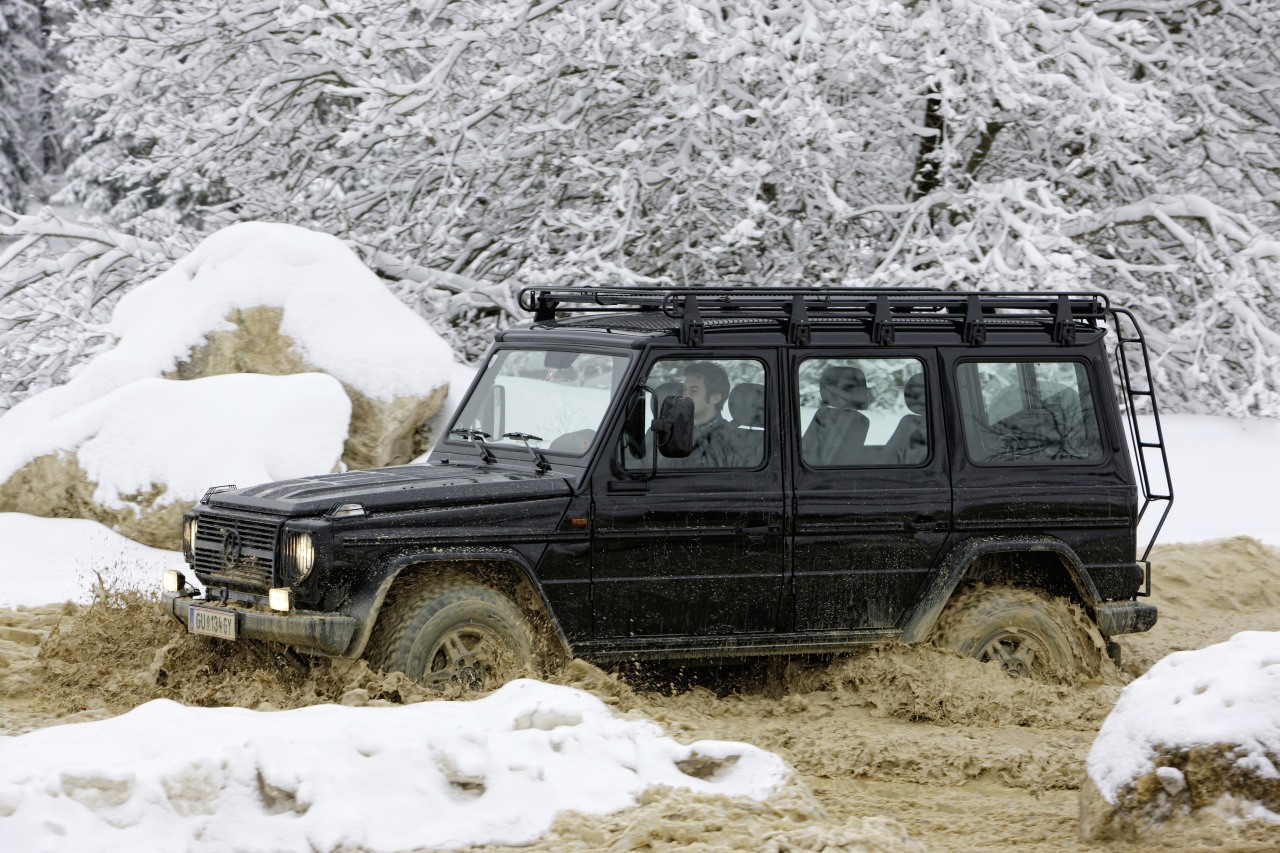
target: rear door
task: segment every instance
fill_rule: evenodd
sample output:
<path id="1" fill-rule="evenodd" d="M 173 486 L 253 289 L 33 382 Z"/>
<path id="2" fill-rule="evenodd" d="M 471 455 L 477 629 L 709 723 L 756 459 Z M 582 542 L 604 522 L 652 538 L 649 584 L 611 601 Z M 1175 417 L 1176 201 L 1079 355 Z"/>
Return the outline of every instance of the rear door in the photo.
<path id="1" fill-rule="evenodd" d="M 953 379 L 959 412 L 956 457 L 954 461 L 956 532 L 968 535 L 1051 535 L 1069 544 L 1086 563 L 1132 563 L 1134 490 L 1123 454 L 1113 454 L 1104 419 L 1099 417 L 1102 390 L 1111 386 L 1099 360 L 1080 353 L 1017 355 L 995 352 L 978 354 L 967 348 L 947 352 L 948 374 Z"/>
<path id="2" fill-rule="evenodd" d="M 942 427 L 936 357 L 931 350 L 907 351 L 895 349 L 891 356 L 880 350 L 804 350 L 791 354 L 788 375 L 798 418 L 791 456 L 795 508 L 794 533 L 795 627 L 797 631 L 891 629 L 897 626 L 948 537 L 952 511 L 947 449 Z"/>

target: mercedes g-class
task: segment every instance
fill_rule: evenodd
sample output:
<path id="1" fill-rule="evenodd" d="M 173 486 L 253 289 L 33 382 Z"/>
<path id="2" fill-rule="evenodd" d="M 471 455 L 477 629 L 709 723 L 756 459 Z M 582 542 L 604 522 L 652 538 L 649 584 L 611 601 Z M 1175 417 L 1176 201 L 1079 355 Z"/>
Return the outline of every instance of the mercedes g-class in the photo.
<path id="1" fill-rule="evenodd" d="M 1055 678 L 1098 669 L 1115 636 L 1151 628 L 1149 551 L 1173 497 L 1146 350 L 1136 319 L 1098 293 L 992 293 L 840 288 L 541 288 L 519 294 L 533 322 L 500 332 L 464 400 L 426 463 L 210 490 L 184 520 L 184 553 L 203 595 L 179 571 L 166 574 L 162 605 L 192 632 L 235 642 L 272 641 L 321 655 L 366 659 L 429 684 L 485 688 L 559 656 L 596 662 L 842 652 L 875 643 L 936 641 L 1020 675 Z M 1156 500 L 1165 504 L 1145 550 L 1139 558 L 1139 521 Z"/>

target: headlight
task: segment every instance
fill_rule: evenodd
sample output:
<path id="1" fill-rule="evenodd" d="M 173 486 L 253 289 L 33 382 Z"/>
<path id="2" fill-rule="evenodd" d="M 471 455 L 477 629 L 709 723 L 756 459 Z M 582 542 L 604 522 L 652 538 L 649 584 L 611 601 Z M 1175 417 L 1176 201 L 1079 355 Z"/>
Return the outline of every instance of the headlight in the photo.
<path id="1" fill-rule="evenodd" d="M 315 552 L 312 538 L 310 532 L 300 531 L 286 531 L 284 546 L 285 557 L 292 566 L 296 574 L 296 582 L 300 582 L 306 578 L 314 566 Z"/>
<path id="2" fill-rule="evenodd" d="M 184 519 L 183 526 L 183 547 L 184 555 L 189 559 L 193 558 L 197 533 L 197 521 L 193 518 Z"/>

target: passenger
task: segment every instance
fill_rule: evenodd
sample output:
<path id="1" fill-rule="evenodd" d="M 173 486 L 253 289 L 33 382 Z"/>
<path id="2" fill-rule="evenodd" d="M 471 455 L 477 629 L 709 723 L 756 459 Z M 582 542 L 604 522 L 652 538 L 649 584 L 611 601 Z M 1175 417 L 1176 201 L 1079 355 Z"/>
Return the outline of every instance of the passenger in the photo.
<path id="1" fill-rule="evenodd" d="M 813 465 L 846 466 L 865 462 L 864 442 L 870 426 L 869 418 L 860 411 L 869 405 L 869 391 L 863 370 L 850 366 L 830 365 L 823 370 L 819 382 L 821 404 L 801 439 L 805 461 Z"/>

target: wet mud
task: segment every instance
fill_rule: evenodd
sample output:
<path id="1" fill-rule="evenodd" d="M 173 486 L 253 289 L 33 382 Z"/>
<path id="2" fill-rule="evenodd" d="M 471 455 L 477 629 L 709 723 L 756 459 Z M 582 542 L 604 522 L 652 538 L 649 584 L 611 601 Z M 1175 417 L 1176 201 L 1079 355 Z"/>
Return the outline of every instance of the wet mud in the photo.
<path id="1" fill-rule="evenodd" d="M 552 680 L 591 691 L 622 713 L 654 719 L 676 738 L 743 740 L 781 754 L 795 770 L 794 782 L 767 803 L 694 796 L 677 790 L 651 790 L 637 807 L 611 816 L 563 815 L 542 842 L 519 850 L 866 851 L 1272 851 L 1280 848 L 1280 825 L 1183 818 L 1147 839 L 1080 840 L 1079 795 L 1086 753 L 1123 686 L 1169 652 L 1221 642 L 1240 630 L 1280 630 L 1280 551 L 1243 537 L 1202 544 L 1163 546 L 1154 555 L 1153 600 L 1161 609 L 1159 624 L 1148 634 L 1120 638 L 1123 664 L 1080 684 L 1048 684 L 1010 678 L 998 669 L 928 646 L 881 646 L 856 655 L 706 668 L 652 667 L 606 672 L 577 660 L 552 673 Z M 306 658 L 282 648 L 230 644 L 187 635 L 143 593 L 102 589 L 91 606 L 61 605 L 0 611 L 0 734 L 14 734 L 59 723 L 105 718 L 157 697 L 203 706 L 233 705 L 270 711 L 329 702 L 364 705 L 393 704 L 439 698 L 400 675 L 373 672 L 363 663 Z"/>

